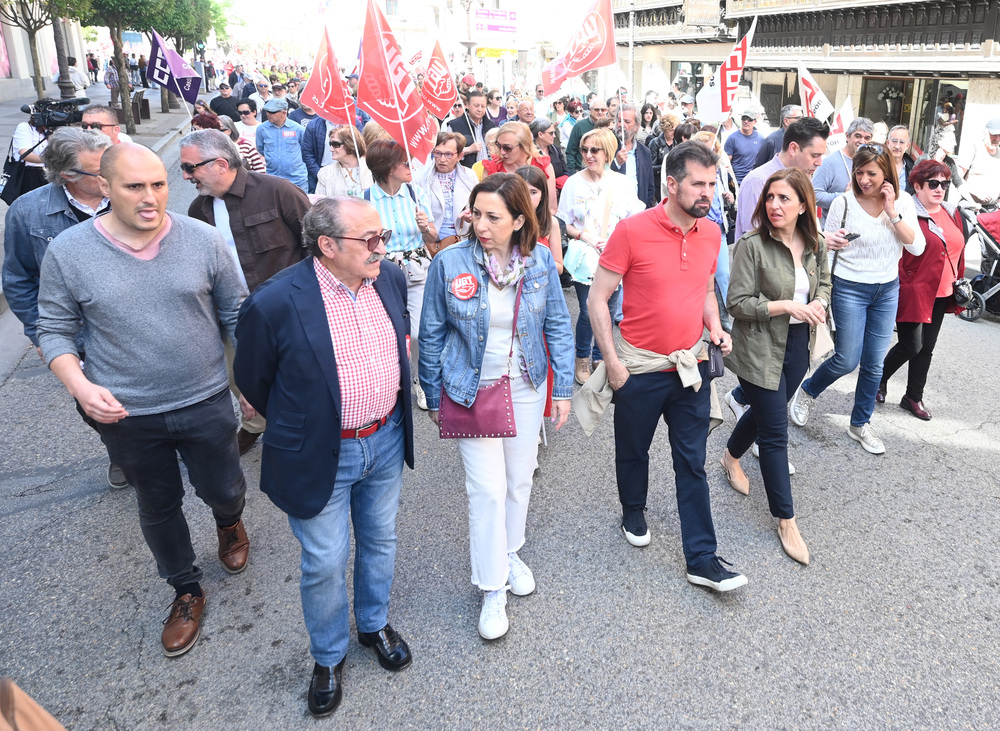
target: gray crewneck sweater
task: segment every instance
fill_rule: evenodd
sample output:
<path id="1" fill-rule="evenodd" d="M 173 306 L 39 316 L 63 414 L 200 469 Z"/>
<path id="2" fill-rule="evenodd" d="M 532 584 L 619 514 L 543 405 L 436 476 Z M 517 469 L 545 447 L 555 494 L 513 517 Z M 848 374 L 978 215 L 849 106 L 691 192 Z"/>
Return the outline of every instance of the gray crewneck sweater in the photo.
<path id="1" fill-rule="evenodd" d="M 164 413 L 197 403 L 227 387 L 228 381 L 219 322 L 233 338 L 239 307 L 247 293 L 236 271 L 236 265 L 220 234 L 213 227 L 182 215 L 171 214 L 171 229 L 161 242 L 158 255 L 145 262 L 116 247 L 96 230 L 93 220 L 68 228 L 52 241 L 43 260 L 40 275 L 38 338 L 47 364 L 64 353 L 79 354 L 74 341 L 82 321 L 87 379 L 108 389 L 132 416 Z"/>

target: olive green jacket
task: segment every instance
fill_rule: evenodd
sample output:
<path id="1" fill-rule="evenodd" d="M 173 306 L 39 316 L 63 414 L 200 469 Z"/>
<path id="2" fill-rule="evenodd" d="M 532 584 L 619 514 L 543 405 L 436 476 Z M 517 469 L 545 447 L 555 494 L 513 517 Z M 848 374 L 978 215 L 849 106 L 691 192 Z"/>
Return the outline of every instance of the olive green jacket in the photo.
<path id="1" fill-rule="evenodd" d="M 732 331 L 733 351 L 726 359 L 726 366 L 738 376 L 767 390 L 777 390 L 780 384 L 790 319 L 789 315 L 771 316 L 768 311 L 768 302 L 793 299 L 795 287 L 794 261 L 791 250 L 762 231 L 747 233 L 736 243 L 727 298 L 727 308 L 734 321 Z M 824 237 L 820 234 L 816 253 L 806 250 L 803 255 L 803 265 L 810 281 L 809 302 L 818 297 L 829 304 L 831 293 L 831 279 Z M 811 327 L 810 353 L 815 345 L 816 327 Z"/>

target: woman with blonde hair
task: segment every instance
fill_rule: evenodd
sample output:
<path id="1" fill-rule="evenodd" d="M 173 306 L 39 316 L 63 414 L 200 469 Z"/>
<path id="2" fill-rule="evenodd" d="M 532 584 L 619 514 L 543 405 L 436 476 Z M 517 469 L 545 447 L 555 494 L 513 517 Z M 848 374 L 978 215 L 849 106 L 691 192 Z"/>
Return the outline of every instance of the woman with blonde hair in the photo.
<path id="1" fill-rule="evenodd" d="M 365 190 L 373 185 L 373 178 L 365 160 L 367 148 L 364 139 L 353 126 L 344 125 L 334 129 L 329 134 L 332 162 L 320 169 L 317 176 L 316 195 L 323 196 L 347 196 L 357 198 L 363 197 Z"/>
<path id="2" fill-rule="evenodd" d="M 500 127 L 497 136 L 498 156 L 475 163 L 472 169 L 480 180 L 494 173 L 514 173 L 520 167 L 527 165 L 538 167 L 546 176 L 546 183 L 549 194 L 550 209 L 555 215 L 557 198 L 554 170 L 549 156 L 541 154 L 534 142 L 531 131 L 527 124 L 519 122 L 507 122 Z"/>

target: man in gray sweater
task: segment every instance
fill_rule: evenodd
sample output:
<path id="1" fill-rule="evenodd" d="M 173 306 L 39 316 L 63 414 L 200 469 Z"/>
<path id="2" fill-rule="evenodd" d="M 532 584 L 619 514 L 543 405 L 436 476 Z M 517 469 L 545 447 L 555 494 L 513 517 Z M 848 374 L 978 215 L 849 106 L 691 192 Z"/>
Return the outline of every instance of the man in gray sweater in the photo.
<path id="1" fill-rule="evenodd" d="M 167 176 L 161 160 L 147 148 L 127 143 L 110 148 L 101 159 L 101 188 L 111 202 L 112 212 L 66 230 L 51 242 L 41 266 L 38 338 L 46 362 L 97 425 L 111 456 L 136 490 L 141 529 L 161 575 L 177 593 L 162 633 L 163 652 L 172 657 L 188 651 L 198 639 L 205 600 L 182 504 L 184 489 L 176 454 L 180 453 L 197 494 L 212 510 L 218 529 L 220 561 L 229 573 L 240 573 L 246 566 L 250 544 L 241 519 L 246 488 L 236 441 L 236 420 L 230 398 L 219 320 L 233 337 L 239 307 L 247 292 L 219 233 L 204 223 L 165 212 L 168 195 Z M 81 331 L 86 354 L 86 372 L 82 370 L 75 341 Z"/>

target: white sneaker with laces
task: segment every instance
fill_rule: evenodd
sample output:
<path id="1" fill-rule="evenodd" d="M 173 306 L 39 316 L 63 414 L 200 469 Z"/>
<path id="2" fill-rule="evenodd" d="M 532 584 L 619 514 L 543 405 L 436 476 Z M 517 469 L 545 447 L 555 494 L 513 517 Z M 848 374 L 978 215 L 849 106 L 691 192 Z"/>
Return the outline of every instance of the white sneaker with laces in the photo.
<path id="1" fill-rule="evenodd" d="M 859 427 L 853 425 L 849 426 L 848 434 L 851 438 L 860 443 L 863 448 L 870 453 L 876 455 L 885 453 L 886 449 L 882 441 L 876 436 L 869 423 L 867 423 Z"/>
<path id="2" fill-rule="evenodd" d="M 752 450 L 753 456 L 759 459 L 759 446 L 756 441 L 752 446 Z M 795 466 L 789 460 L 788 465 L 789 476 L 794 475 L 796 472 Z"/>
<path id="3" fill-rule="evenodd" d="M 799 386 L 792 398 L 789 412 L 792 423 L 798 426 L 804 426 L 807 422 L 815 405 L 814 399 Z"/>
<path id="4" fill-rule="evenodd" d="M 414 390 L 416 405 L 422 410 L 428 410 L 427 402 L 425 394 L 419 382 L 414 382 Z"/>
<path id="5" fill-rule="evenodd" d="M 525 596 L 534 592 L 536 587 L 532 572 L 523 562 L 518 556 L 516 552 L 508 552 L 509 572 L 508 581 L 511 592 L 518 596 Z"/>
<path id="6" fill-rule="evenodd" d="M 749 407 L 738 402 L 734 397 L 734 389 L 728 392 L 727 392 L 724 398 L 727 404 L 733 413 L 737 422 L 741 419 L 743 415 Z"/>
<path id="7" fill-rule="evenodd" d="M 479 635 L 487 640 L 493 640 L 503 636 L 508 630 L 509 624 L 506 612 L 506 597 L 507 587 L 498 590 L 484 592 L 483 603 L 478 628 Z"/>

